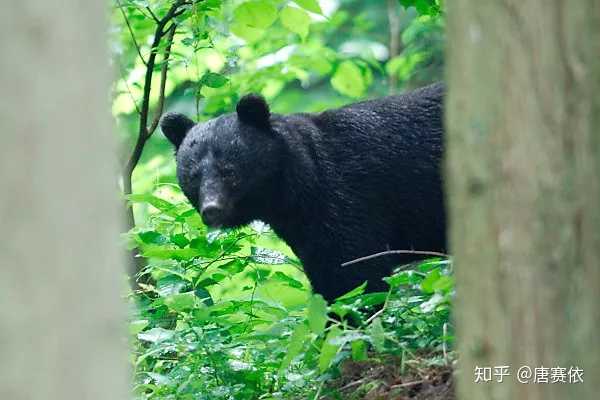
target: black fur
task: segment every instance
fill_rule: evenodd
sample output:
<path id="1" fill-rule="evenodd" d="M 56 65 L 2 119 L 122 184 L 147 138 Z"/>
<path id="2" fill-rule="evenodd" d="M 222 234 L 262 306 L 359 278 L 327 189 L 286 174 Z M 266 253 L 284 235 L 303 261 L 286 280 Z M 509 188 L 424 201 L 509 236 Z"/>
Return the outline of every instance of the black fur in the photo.
<path id="1" fill-rule="evenodd" d="M 443 84 L 435 84 L 407 94 L 363 102 L 317 114 L 270 115 L 266 102 L 258 96 L 245 97 L 238 106 L 238 111 L 193 127 L 177 148 L 177 175 L 184 193 L 200 212 L 208 202 L 218 211 L 205 214 L 211 225 L 229 227 L 243 225 L 257 218 L 268 223 L 299 257 L 316 292 L 331 300 L 368 280 L 370 290 L 385 290 L 386 286 L 381 280 L 395 265 L 416 260 L 417 256 L 389 256 L 341 268 L 340 263 L 389 249 L 442 251 L 446 249 L 445 217 L 441 172 L 442 148 L 442 116 Z M 162 123 L 167 138 L 172 136 L 167 129 L 184 130 Z"/>
<path id="2" fill-rule="evenodd" d="M 238 103 L 236 110 L 239 120 L 250 125 L 265 129 L 270 127 L 270 113 L 268 105 L 263 97 L 255 94 L 250 94 L 243 97 Z"/>
<path id="3" fill-rule="evenodd" d="M 160 122 L 161 130 L 174 145 L 178 148 L 189 130 L 195 125 L 193 121 L 184 115 L 176 113 L 167 113 L 162 116 Z"/>

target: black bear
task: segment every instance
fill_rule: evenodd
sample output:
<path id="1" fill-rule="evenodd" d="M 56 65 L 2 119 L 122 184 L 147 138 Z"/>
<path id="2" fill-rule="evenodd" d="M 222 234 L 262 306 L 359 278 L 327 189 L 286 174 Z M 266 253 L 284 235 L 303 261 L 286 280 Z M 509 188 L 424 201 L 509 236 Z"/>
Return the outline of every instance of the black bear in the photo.
<path id="1" fill-rule="evenodd" d="M 267 102 L 259 95 L 247 95 L 240 100 L 235 113 L 224 115 L 204 123 L 196 124 L 184 115 L 173 113 L 164 114 L 160 128 L 176 148 L 177 174 L 182 190 L 209 227 L 237 227 L 257 219 L 266 222 L 288 244 L 302 262 L 314 290 L 330 301 L 368 280 L 368 290 L 386 290 L 386 284 L 381 280 L 395 266 L 417 260 L 419 256 L 412 254 L 380 257 L 342 267 L 341 263 L 390 249 L 444 252 L 446 247 L 446 228 L 441 169 L 443 142 L 442 108 L 444 87 L 439 83 L 401 95 L 363 102 L 315 114 L 271 115 Z"/>

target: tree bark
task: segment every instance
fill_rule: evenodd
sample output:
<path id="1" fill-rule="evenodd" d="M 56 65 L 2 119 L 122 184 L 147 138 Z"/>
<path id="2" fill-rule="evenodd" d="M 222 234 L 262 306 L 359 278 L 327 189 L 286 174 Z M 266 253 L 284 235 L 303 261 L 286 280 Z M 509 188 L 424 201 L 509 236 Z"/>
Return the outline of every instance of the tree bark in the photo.
<path id="1" fill-rule="evenodd" d="M 0 48 L 2 55 L 0 66 L 0 130 L 3 136 L 0 151 L 0 222 L 0 355 L 0 399 L 13 400 L 126 399 L 128 393 L 125 346 L 124 309 L 121 299 L 124 270 L 117 240 L 121 229 L 114 157 L 117 151 L 112 147 L 109 105 L 109 79 L 106 25 L 107 3 L 90 0 L 67 0 L 59 1 L 19 0 L 0 11 Z"/>
<path id="2" fill-rule="evenodd" d="M 458 395 L 460 399 L 508 399 L 513 400 L 596 399 L 600 361 L 600 152 L 600 3 L 596 0 L 567 1 L 519 0 L 477 1 L 455 0 L 448 3 L 447 189 L 449 194 L 450 242 L 455 261 L 457 284 L 456 316 L 459 357 Z M 519 384 L 516 374 L 520 366 L 539 367 L 581 367 L 584 371 L 584 384 Z M 510 365 L 511 376 L 504 378 L 504 383 L 475 383 L 475 367 Z"/>

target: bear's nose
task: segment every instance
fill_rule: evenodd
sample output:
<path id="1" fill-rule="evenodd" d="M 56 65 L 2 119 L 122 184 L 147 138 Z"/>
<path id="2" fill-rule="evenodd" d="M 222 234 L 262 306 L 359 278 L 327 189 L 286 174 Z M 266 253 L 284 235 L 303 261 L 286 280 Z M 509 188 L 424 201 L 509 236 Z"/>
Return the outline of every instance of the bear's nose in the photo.
<path id="1" fill-rule="evenodd" d="M 218 225 L 218 221 L 219 221 L 223 213 L 223 208 L 219 203 L 215 202 L 211 202 L 202 206 L 201 212 L 202 218 L 205 224 L 209 226 L 213 226 Z"/>

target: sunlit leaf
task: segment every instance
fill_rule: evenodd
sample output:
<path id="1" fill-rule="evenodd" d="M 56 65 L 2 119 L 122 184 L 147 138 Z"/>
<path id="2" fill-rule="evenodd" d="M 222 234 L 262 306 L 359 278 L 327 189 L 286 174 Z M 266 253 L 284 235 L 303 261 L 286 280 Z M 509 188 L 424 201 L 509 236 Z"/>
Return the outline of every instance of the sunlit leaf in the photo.
<path id="1" fill-rule="evenodd" d="M 145 332 L 137 334 L 139 340 L 152 343 L 160 343 L 168 340 L 172 338 L 174 334 L 174 331 L 161 328 L 157 327 L 158 328 L 153 328 Z"/>
<path id="2" fill-rule="evenodd" d="M 293 288 L 300 289 L 304 288 L 304 285 L 299 281 L 291 277 L 280 271 L 276 271 L 273 275 L 271 279 L 282 282 Z"/>
<path id="3" fill-rule="evenodd" d="M 136 335 L 139 333 L 149 325 L 149 321 L 145 319 L 141 320 L 136 320 L 129 323 L 129 331 L 132 335 Z"/>
<path id="4" fill-rule="evenodd" d="M 249 42 L 254 42 L 261 38 L 264 34 L 264 30 L 255 28 L 249 26 L 238 22 L 234 22 L 229 28 L 232 33 L 241 38 Z"/>
<path id="5" fill-rule="evenodd" d="M 332 362 L 340 347 L 339 344 L 332 343 L 333 340 L 342 334 L 342 331 L 335 325 L 329 332 L 326 337 L 323 343 L 318 363 L 319 370 L 323 372 L 330 367 Z"/>
<path id="6" fill-rule="evenodd" d="M 190 309 L 194 307 L 195 303 L 196 296 L 195 296 L 194 292 L 188 292 L 175 294 L 169 296 L 164 299 L 164 303 L 170 308 L 175 311 L 180 312 Z"/>
<path id="7" fill-rule="evenodd" d="M 365 341 L 363 340 L 356 340 L 351 342 L 351 349 L 352 359 L 355 361 L 363 361 L 367 359 L 368 357 L 367 349 L 367 345 Z"/>
<path id="8" fill-rule="evenodd" d="M 307 317 L 309 326 L 312 331 L 318 335 L 324 331 L 327 321 L 327 303 L 320 294 L 316 294 L 311 297 L 308 306 L 308 312 Z"/>
<path id="9" fill-rule="evenodd" d="M 377 318 L 373 320 L 368 329 L 369 337 L 370 335 L 371 342 L 376 350 L 380 352 L 385 352 L 385 332 L 382 324 L 380 318 Z"/>
<path id="10" fill-rule="evenodd" d="M 274 265 L 286 264 L 288 262 L 287 257 L 283 254 L 274 250 L 263 248 L 256 247 L 252 246 L 251 251 L 252 260 L 256 263 Z"/>
<path id="11" fill-rule="evenodd" d="M 334 75 L 331 79 L 331 83 L 335 90 L 347 96 L 355 98 L 361 97 L 365 92 L 368 87 L 368 82 L 359 66 L 355 63 L 349 60 L 343 62 L 338 66 Z"/>
<path id="12" fill-rule="evenodd" d="M 225 85 L 228 81 L 228 79 L 224 76 L 220 74 L 211 72 L 207 72 L 201 79 L 201 84 L 212 88 L 219 88 Z"/>
<path id="13" fill-rule="evenodd" d="M 297 33 L 303 40 L 308 36 L 311 19 L 309 15 L 303 10 L 299 8 L 287 6 L 280 13 L 280 18 L 282 23 L 286 28 L 292 32 Z"/>
<path id="14" fill-rule="evenodd" d="M 128 200 L 133 203 L 145 203 L 149 204 L 153 206 L 157 209 L 166 213 L 170 215 L 177 215 L 174 211 L 175 205 L 163 199 L 157 197 L 151 194 L 132 194 L 127 196 Z"/>
<path id="15" fill-rule="evenodd" d="M 252 0 L 243 3 L 234 10 L 234 19 L 236 22 L 252 28 L 264 29 L 270 26 L 277 19 L 277 10 L 270 2 L 263 0 Z"/>
<path id="16" fill-rule="evenodd" d="M 309 328 L 306 324 L 302 323 L 297 325 L 292 334 L 290 338 L 289 343 L 286 354 L 282 361 L 279 369 L 280 373 L 284 371 L 290 364 L 293 359 L 299 354 L 302 349 L 304 344 L 308 338 L 309 332 L 310 334 Z"/>
<path id="17" fill-rule="evenodd" d="M 318 14 L 322 14 L 322 11 L 318 0 L 294 0 L 295 3 L 301 7 L 307 10 Z"/>
<path id="18" fill-rule="evenodd" d="M 436 283 L 441 277 L 439 269 L 436 269 L 430 272 L 429 272 L 425 278 L 421 283 L 421 289 L 426 293 L 433 293 L 435 292 L 435 288 L 434 286 Z"/>

